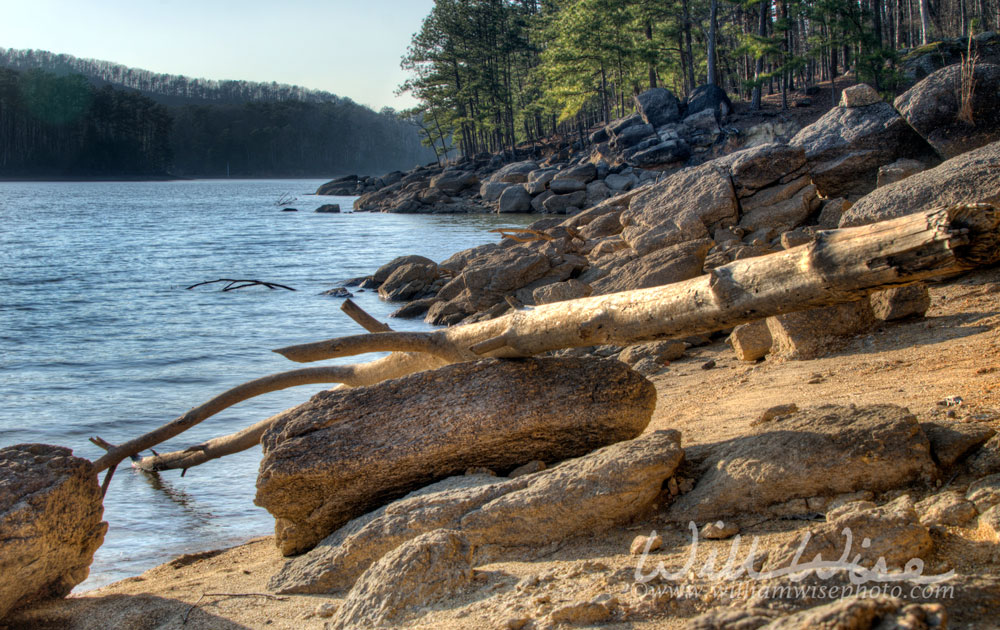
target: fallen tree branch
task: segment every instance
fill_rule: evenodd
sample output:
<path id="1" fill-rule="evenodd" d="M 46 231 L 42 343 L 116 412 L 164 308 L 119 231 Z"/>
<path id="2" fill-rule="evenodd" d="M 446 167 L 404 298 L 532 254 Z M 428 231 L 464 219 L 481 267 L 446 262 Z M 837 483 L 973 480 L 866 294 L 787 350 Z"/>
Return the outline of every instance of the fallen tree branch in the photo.
<path id="1" fill-rule="evenodd" d="M 1000 208 L 987 204 L 956 204 L 862 227 L 820 232 L 812 243 L 770 255 L 736 261 L 697 278 L 663 286 L 565 301 L 517 311 L 491 320 L 424 333 L 376 332 L 280 349 L 280 353 L 296 361 L 312 361 L 376 351 L 405 350 L 371 362 L 331 368 L 330 381 L 311 380 L 303 382 L 341 382 L 351 386 L 361 386 L 481 356 L 522 357 L 557 349 L 605 344 L 628 345 L 644 341 L 708 333 L 769 316 L 854 301 L 880 289 L 950 275 L 1000 261 Z M 202 410 L 216 408 L 223 398 L 226 406 L 270 390 L 254 384 L 273 378 L 285 383 L 296 371 L 263 378 L 234 389 L 153 432 L 122 445 L 95 462 L 99 471 L 181 432 L 212 414 Z M 275 418 L 260 422 L 234 436 L 255 431 Z M 213 440 L 201 446 L 221 452 L 224 446 Z"/>
<path id="2" fill-rule="evenodd" d="M 301 385 L 321 383 L 344 383 L 356 385 L 367 383 L 370 377 L 359 378 L 358 369 L 353 366 L 328 366 L 324 367 L 306 368 L 270 375 L 245 383 L 226 391 L 168 423 L 144 435 L 112 448 L 103 456 L 93 463 L 97 473 L 115 466 L 124 459 L 151 448 L 185 431 L 195 425 L 227 408 L 245 400 L 267 393 Z"/>
<path id="3" fill-rule="evenodd" d="M 264 286 L 272 290 L 279 288 L 291 291 L 296 291 L 295 289 L 285 285 L 257 280 L 247 279 L 231 279 L 224 278 L 215 280 L 197 283 L 186 287 L 186 290 L 190 290 L 199 286 L 223 282 L 228 284 L 222 288 L 222 292 L 230 291 L 253 286 Z"/>

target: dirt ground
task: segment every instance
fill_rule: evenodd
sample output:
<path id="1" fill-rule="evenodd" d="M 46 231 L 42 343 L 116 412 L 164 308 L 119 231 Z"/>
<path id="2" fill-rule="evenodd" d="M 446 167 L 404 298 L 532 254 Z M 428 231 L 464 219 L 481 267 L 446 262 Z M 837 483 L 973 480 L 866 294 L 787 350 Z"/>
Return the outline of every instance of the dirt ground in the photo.
<path id="1" fill-rule="evenodd" d="M 984 423 L 1000 429 L 1000 269 L 990 269 L 931 287 L 932 305 L 927 318 L 886 325 L 872 333 L 845 341 L 844 347 L 818 360 L 742 363 L 722 340 L 694 349 L 652 379 L 659 392 L 658 406 L 648 430 L 672 428 L 681 430 L 685 446 L 713 443 L 748 433 L 750 422 L 774 404 L 795 403 L 801 408 L 827 403 L 864 405 L 887 402 L 908 407 L 920 421 L 945 418 Z M 687 530 L 665 520 L 660 506 L 631 524 L 600 534 L 525 553 L 513 560 L 476 567 L 474 584 L 463 593 L 399 620 L 399 627 L 460 629 L 515 628 L 526 619 L 539 619 L 557 606 L 609 593 L 619 601 L 615 616 L 600 628 L 681 628 L 689 618 L 725 600 L 712 594 L 689 598 L 660 599 L 642 590 L 633 577 L 638 559 L 628 553 L 633 537 L 656 530 L 664 538 L 664 548 L 649 557 L 671 569 L 683 566 L 691 543 Z M 8 621 L 13 628 L 323 628 L 343 596 L 275 596 L 267 593 L 267 581 L 283 562 L 270 539 L 264 537 L 227 550 L 182 557 L 133 578 L 41 607 Z M 999 547 L 976 528 L 948 528 L 932 530 L 936 549 L 927 566 L 933 572 L 955 569 L 961 576 L 1000 573 Z M 748 515 L 738 520 L 744 540 L 758 536 L 762 550 L 793 539 L 811 522 Z M 994 628 L 999 596 L 989 588 L 949 609 L 949 628 Z M 699 561 L 716 552 L 724 560 L 732 541 L 701 541 Z M 958 475 L 936 483 L 963 491 L 972 478 Z M 905 490 L 917 501 L 936 488 L 916 486 Z M 950 396 L 960 396 L 964 402 L 958 407 L 939 404 Z M 903 492 L 897 492 L 875 498 L 878 504 Z M 715 368 L 702 369 L 708 360 L 715 360 Z"/>

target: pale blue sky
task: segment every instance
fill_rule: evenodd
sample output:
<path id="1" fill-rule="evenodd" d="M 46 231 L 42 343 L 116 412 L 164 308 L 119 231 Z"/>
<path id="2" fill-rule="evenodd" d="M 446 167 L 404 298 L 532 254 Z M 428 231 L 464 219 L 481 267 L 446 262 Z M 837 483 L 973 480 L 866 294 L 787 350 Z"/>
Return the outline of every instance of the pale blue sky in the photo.
<path id="1" fill-rule="evenodd" d="M 293 84 L 332 92 L 378 109 L 386 105 L 401 109 L 413 104 L 408 98 L 395 98 L 393 91 L 405 77 L 398 64 L 412 36 L 433 5 L 433 0 L 0 0 L 0 47 L 41 49 L 86 58 L 102 59 L 152 71 L 215 79 L 239 79 Z"/>

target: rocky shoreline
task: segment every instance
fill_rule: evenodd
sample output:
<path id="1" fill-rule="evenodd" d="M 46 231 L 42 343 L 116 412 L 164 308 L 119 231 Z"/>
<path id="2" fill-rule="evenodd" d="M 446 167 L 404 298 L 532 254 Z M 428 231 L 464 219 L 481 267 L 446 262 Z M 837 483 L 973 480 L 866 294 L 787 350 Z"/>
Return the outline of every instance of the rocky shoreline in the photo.
<path id="1" fill-rule="evenodd" d="M 263 454 L 256 501 L 277 518 L 274 540 L 175 561 L 130 580 L 78 597 L 27 608 L 25 604 L 65 593 L 75 580 L 55 580 L 41 568 L 80 577 L 79 556 L 46 568 L 23 560 L 33 553 L 47 556 L 44 518 L 60 501 L 94 508 L 99 487 L 65 470 L 87 463 L 46 445 L 0 449 L 0 532 L 24 532 L 25 548 L 4 562 L 2 613 L 20 607 L 6 622 L 12 627 L 92 627 L 123 622 L 141 627 L 496 627 L 518 629 L 604 624 L 608 627 L 747 628 L 880 627 L 946 628 L 949 617 L 963 624 L 1000 612 L 995 551 L 1000 540 L 997 371 L 1000 360 L 997 270 L 992 267 L 942 284 L 892 287 L 859 301 L 764 317 L 712 335 L 563 349 L 538 358 L 455 360 L 444 347 L 430 349 L 443 367 L 364 386 L 327 392 L 272 419 L 260 438 Z M 439 263 L 415 256 L 398 258 L 357 283 L 403 305 L 397 316 L 422 316 L 433 324 L 476 324 L 544 305 L 677 283 L 785 250 L 813 251 L 851 225 L 886 230 L 884 221 L 948 204 L 976 202 L 984 217 L 996 216 L 1000 202 L 1000 66 L 979 64 L 971 124 L 959 118 L 960 72 L 938 69 L 889 104 L 866 84 L 845 89 L 839 105 L 787 138 L 727 152 L 721 140 L 731 104 L 708 89 L 681 104 L 663 89 L 637 96 L 637 115 L 595 131 L 585 156 L 561 151 L 548 159 L 418 170 L 389 183 L 355 179 L 353 186 L 382 186 L 361 195 L 357 209 L 540 211 L 550 215 L 498 242 L 466 250 Z M 743 563 L 743 594 L 718 594 L 733 578 L 712 570 L 687 569 L 677 576 L 644 577 L 635 563 L 654 557 L 682 567 L 690 522 L 717 554 L 740 532 L 765 540 Z M 856 558 L 805 581 L 846 591 L 862 565 L 876 580 L 905 583 L 913 597 L 890 592 L 873 597 L 774 596 L 797 583 L 784 571 L 803 559 L 839 557 L 846 528 L 860 541 Z M 971 264 L 996 264 L 998 243 L 973 241 L 951 231 L 957 253 Z M 951 597 L 917 589 L 919 574 L 897 577 L 917 559 L 925 575 L 957 572 Z M 104 533 L 99 524 L 59 543 L 72 550 L 97 548 Z M 807 265 L 835 278 L 852 259 Z M 908 268 L 913 256 L 865 263 L 875 269 Z M 693 590 L 683 596 L 665 588 L 678 582 Z M 229 598 L 256 601 L 253 607 L 223 604 Z"/>

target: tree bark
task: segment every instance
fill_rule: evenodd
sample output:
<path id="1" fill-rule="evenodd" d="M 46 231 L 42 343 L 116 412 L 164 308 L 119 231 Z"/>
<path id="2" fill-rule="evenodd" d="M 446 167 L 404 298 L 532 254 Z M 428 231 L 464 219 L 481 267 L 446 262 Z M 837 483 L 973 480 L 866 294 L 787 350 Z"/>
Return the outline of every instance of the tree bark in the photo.
<path id="1" fill-rule="evenodd" d="M 707 84 L 713 85 L 717 84 L 716 59 L 717 29 L 717 22 L 718 0 L 711 0 L 710 7 L 710 19 L 708 40 L 707 47 Z"/>
<path id="2" fill-rule="evenodd" d="M 771 255 L 741 260 L 715 269 L 698 278 L 662 286 L 555 303 L 518 311 L 495 319 L 423 333 L 380 332 L 282 348 L 275 351 L 294 361 L 306 362 L 387 350 L 414 350 L 362 364 L 314 369 L 331 371 L 320 379 L 304 370 L 266 377 L 231 390 L 159 429 L 113 449 L 94 464 L 98 472 L 174 436 L 221 409 L 252 396 L 306 382 L 345 382 L 353 386 L 370 384 L 451 363 L 484 357 L 519 358 L 557 349 L 607 344 L 628 345 L 645 341 L 708 333 L 765 317 L 858 300 L 879 289 L 950 275 L 1000 261 L 1000 207 L 987 204 L 956 204 L 866 226 L 821 232 L 812 243 Z M 266 427 L 266 420 L 236 435 L 207 442 L 189 452 L 222 453 L 237 443 L 245 446 Z M 201 462 L 198 455 L 179 458 L 186 468 Z"/>

